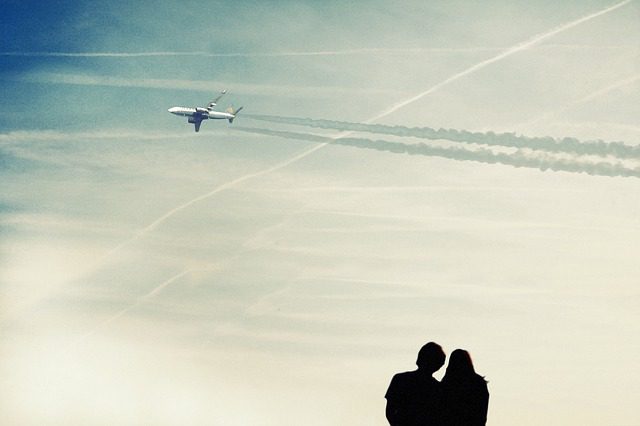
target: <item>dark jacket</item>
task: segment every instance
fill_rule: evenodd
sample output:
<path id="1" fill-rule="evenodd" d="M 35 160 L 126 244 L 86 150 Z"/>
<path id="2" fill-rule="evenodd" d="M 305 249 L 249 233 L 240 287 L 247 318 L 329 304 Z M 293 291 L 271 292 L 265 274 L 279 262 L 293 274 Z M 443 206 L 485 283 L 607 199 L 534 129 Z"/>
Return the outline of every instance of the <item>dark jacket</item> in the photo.
<path id="1" fill-rule="evenodd" d="M 468 378 L 456 380 L 449 380 L 443 379 L 442 384 L 442 407 L 443 413 L 442 422 L 442 426 L 482 426 L 486 425 L 488 407 L 489 395 L 486 382 L 481 376 L 476 375 Z"/>
<path id="2" fill-rule="evenodd" d="M 396 374 L 393 378 L 385 396 L 387 400 L 386 416 L 391 426 L 439 426 L 441 400 L 440 383 L 429 374 L 418 370 Z"/>

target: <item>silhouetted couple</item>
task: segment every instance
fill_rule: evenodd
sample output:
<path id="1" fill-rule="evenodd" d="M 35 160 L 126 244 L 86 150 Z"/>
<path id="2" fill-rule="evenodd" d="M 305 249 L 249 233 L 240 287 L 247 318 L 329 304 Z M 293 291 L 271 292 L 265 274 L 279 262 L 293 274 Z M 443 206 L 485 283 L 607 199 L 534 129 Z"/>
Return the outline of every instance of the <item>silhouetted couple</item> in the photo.
<path id="1" fill-rule="evenodd" d="M 432 375 L 444 365 L 446 355 L 439 345 L 430 341 L 420 349 L 416 363 L 418 370 L 396 374 L 393 378 L 385 396 L 387 400 L 386 416 L 391 426 L 482 426 L 486 425 L 489 395 L 486 383 L 483 377 L 475 373 L 471 358 L 467 351 L 458 349 L 451 353 L 445 375 L 440 383 Z"/>

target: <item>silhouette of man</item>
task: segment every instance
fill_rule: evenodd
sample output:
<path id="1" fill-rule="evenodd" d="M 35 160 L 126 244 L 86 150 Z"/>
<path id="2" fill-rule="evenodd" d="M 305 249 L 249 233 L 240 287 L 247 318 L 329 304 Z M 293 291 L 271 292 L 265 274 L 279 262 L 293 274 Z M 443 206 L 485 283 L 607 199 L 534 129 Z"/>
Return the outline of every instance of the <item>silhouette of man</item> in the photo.
<path id="1" fill-rule="evenodd" d="M 430 341 L 420 349 L 416 363 L 419 369 L 413 371 L 398 373 L 393 377 L 385 396 L 387 400 L 386 411 L 386 416 L 391 426 L 430 426 L 439 424 L 441 415 L 441 390 L 440 383 L 431 376 L 444 365 L 445 354 L 440 345 Z"/>

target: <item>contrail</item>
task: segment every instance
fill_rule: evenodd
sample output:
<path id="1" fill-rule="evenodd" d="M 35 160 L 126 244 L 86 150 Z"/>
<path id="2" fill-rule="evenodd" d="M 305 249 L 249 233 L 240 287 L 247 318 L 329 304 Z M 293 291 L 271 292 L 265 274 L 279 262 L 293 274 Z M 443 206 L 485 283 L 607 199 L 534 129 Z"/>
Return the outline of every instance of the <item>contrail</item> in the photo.
<path id="1" fill-rule="evenodd" d="M 100 323 L 90 331 L 81 336 L 79 340 L 84 340 L 92 336 L 98 331 L 129 312 L 156 295 L 171 284 L 184 276 L 192 272 L 192 269 L 187 269 L 173 276 L 154 288 L 145 295 L 140 297 L 132 304 L 124 308 L 115 314 Z"/>
<path id="2" fill-rule="evenodd" d="M 410 104 L 424 97 L 446 85 L 464 76 L 472 73 L 502 59 L 522 50 L 529 48 L 539 42 L 594 18 L 610 12 L 631 2 L 633 0 L 626 0 L 615 5 L 558 27 L 541 35 L 535 36 L 529 40 L 506 50 L 500 54 L 477 64 L 444 80 L 436 85 L 416 96 L 410 98 L 395 105 L 389 109 L 364 121 L 368 124 L 385 117 Z M 321 143 L 285 161 L 261 171 L 249 174 L 228 182 L 173 209 L 154 221 L 149 225 L 139 231 L 133 236 L 111 250 L 100 259 L 99 264 L 106 259 L 154 229 L 162 223 L 178 212 L 188 207 L 247 180 L 279 170 L 304 158 L 316 151 L 321 149 L 331 142 L 349 135 L 351 132 L 344 132 L 331 138 L 324 138 Z"/>
<path id="3" fill-rule="evenodd" d="M 264 245 L 261 242 L 261 236 L 269 232 L 282 226 L 286 222 L 282 221 L 278 223 L 263 229 L 242 244 L 242 249 L 230 256 L 205 268 L 194 268 L 186 269 L 159 284 L 146 294 L 136 299 L 133 303 L 119 311 L 99 324 L 90 331 L 81 336 L 80 340 L 83 340 L 93 335 L 98 331 L 146 302 L 157 295 L 169 286 L 184 276 L 199 271 L 209 271 L 218 269 L 248 253 L 261 249 Z M 287 216 L 294 216 L 305 210 L 301 207 Z"/>
<path id="4" fill-rule="evenodd" d="M 403 137 L 413 137 L 434 140 L 446 140 L 454 142 L 479 144 L 555 152 L 565 152 L 583 155 L 597 155 L 601 156 L 612 155 L 621 158 L 640 159 L 640 146 L 628 145 L 622 142 L 588 141 L 580 141 L 574 138 L 530 137 L 508 133 L 480 132 L 471 132 L 463 130 L 422 127 L 393 126 L 378 124 L 369 124 L 317 119 L 266 115 L 248 114 L 245 117 L 257 120 L 276 123 L 346 131 L 375 133 Z"/>
<path id="5" fill-rule="evenodd" d="M 208 192 L 194 198 L 170 210 L 155 220 L 145 227 L 139 230 L 131 237 L 112 249 L 103 256 L 99 260 L 94 267 L 102 263 L 119 251 L 133 243 L 155 229 L 167 220 L 177 213 L 191 206 L 207 199 L 219 193 L 235 186 L 247 180 L 271 173 L 286 167 L 291 164 L 296 162 L 325 146 L 326 144 L 317 145 L 300 153 L 299 154 L 269 168 L 242 176 L 219 186 Z"/>
<path id="6" fill-rule="evenodd" d="M 167 51 L 145 52 L 48 52 L 44 51 L 28 52 L 7 51 L 3 52 L 0 52 L 0 56 L 9 57 L 71 57 L 90 58 L 95 57 L 100 58 L 104 57 L 115 58 L 140 57 L 154 57 L 177 56 L 201 56 L 205 54 L 205 52 L 177 52 Z"/>
<path id="7" fill-rule="evenodd" d="M 367 48 L 336 50 L 268 52 L 240 52 L 220 53 L 200 51 L 166 51 L 144 52 L 47 52 L 43 51 L 33 52 L 24 52 L 10 51 L 0 52 L 0 56 L 7 57 L 31 57 L 108 58 L 167 57 L 196 57 L 217 58 L 252 57 L 283 57 L 306 56 L 335 56 L 369 54 L 402 54 L 437 53 L 471 53 L 504 50 L 500 47 L 434 47 L 412 48 L 377 48 Z"/>
<path id="8" fill-rule="evenodd" d="M 519 151 L 512 153 L 497 153 L 487 149 L 469 150 L 458 148 L 437 147 L 424 144 L 407 144 L 396 142 L 358 138 L 351 138 L 331 139 L 323 136 L 283 131 L 254 128 L 236 127 L 235 130 L 291 139 L 302 140 L 319 143 L 349 146 L 366 149 L 371 149 L 399 154 L 432 156 L 461 161 L 471 161 L 492 164 L 502 164 L 517 167 L 533 168 L 544 171 L 548 170 L 614 177 L 635 177 L 640 178 L 640 168 L 629 168 L 617 163 L 616 164 L 603 162 L 594 163 L 580 162 L 548 156 L 534 156 L 525 154 Z"/>
<path id="9" fill-rule="evenodd" d="M 617 130 L 638 133 L 640 132 L 640 126 L 631 124 L 615 122 L 605 121 L 590 121 L 586 122 L 568 121 L 554 121 L 551 125 L 562 127 L 588 128 L 592 129 L 597 128 L 609 128 Z"/>
<path id="10" fill-rule="evenodd" d="M 633 0 L 625 0 L 612 6 L 570 22 L 544 33 L 534 36 L 530 39 L 514 46 L 493 57 L 472 66 L 452 76 L 411 98 L 396 104 L 378 115 L 372 121 L 382 118 L 436 91 L 452 82 L 481 69 L 493 63 L 501 60 L 516 53 L 529 48 L 542 41 L 581 24 L 617 9 L 631 2 Z"/>
<path id="11" fill-rule="evenodd" d="M 507 48 L 503 46 L 484 47 L 480 46 L 456 47 L 440 47 L 434 46 L 430 47 L 383 48 L 379 47 L 368 47 L 352 49 L 332 50 L 302 51 L 252 52 L 217 52 L 195 51 L 161 51 L 139 52 L 71 52 L 37 51 L 28 52 L 22 51 L 6 51 L 0 52 L 0 57 L 49 57 L 72 58 L 135 58 L 158 57 L 199 57 L 210 58 L 261 57 L 330 56 L 341 56 L 375 54 L 398 55 L 432 53 L 473 53 L 503 51 Z M 627 49 L 637 47 L 630 45 L 599 45 L 577 44 L 547 44 L 538 47 L 542 49 L 577 49 L 586 50 L 597 49 L 614 50 Z"/>
<path id="12" fill-rule="evenodd" d="M 636 83 L 640 80 L 640 74 L 633 75 L 633 76 L 620 80 L 589 94 L 555 110 L 547 112 L 537 117 L 522 124 L 515 126 L 517 128 L 525 128 L 554 116 L 561 114 L 573 107 L 577 105 L 583 104 L 597 98 L 607 94 L 610 92 L 629 85 Z"/>

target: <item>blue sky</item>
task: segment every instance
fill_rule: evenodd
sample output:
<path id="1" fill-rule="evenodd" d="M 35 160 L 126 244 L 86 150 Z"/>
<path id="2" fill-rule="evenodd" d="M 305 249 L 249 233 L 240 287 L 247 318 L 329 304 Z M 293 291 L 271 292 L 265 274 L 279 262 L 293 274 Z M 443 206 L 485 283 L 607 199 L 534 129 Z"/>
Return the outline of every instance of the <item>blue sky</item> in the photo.
<path id="1" fill-rule="evenodd" d="M 4 3 L 0 56 L 0 161 L 1 169 L 0 380 L 2 424 L 385 424 L 383 395 L 393 373 L 412 369 L 418 349 L 427 340 L 439 341 L 447 352 L 467 348 L 491 387 L 490 424 L 600 425 L 637 423 L 638 287 L 639 179 L 540 169 L 530 164 L 567 164 L 580 171 L 595 163 L 616 164 L 637 174 L 638 158 L 542 152 L 532 143 L 523 149 L 359 132 L 349 134 L 356 142 L 336 145 L 310 141 L 310 134 L 339 139 L 340 129 L 321 129 L 255 119 L 261 115 L 470 130 L 489 140 L 490 132 L 623 142 L 636 147 L 640 131 L 638 2 L 457 1 L 427 2 L 279 2 L 156 2 L 151 6 L 128 2 Z M 223 89 L 230 91 L 219 104 L 246 107 L 234 123 L 205 122 L 197 135 L 185 120 L 166 113 L 168 107 L 204 105 Z M 447 155 L 412 155 L 372 149 L 375 140 L 443 148 Z M 508 156 L 510 164 L 488 164 L 486 152 Z M 268 136 L 265 131 L 289 132 L 287 137 Z"/>

